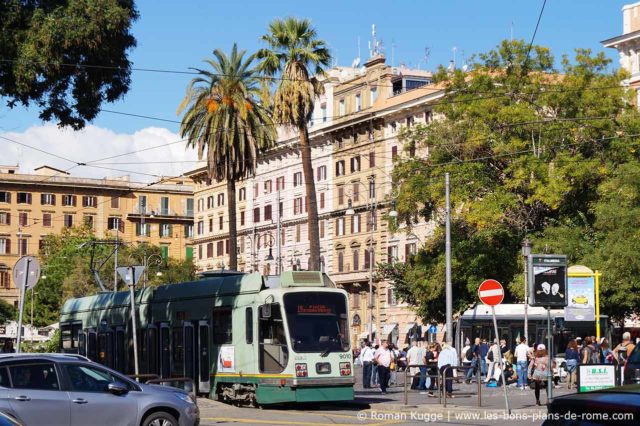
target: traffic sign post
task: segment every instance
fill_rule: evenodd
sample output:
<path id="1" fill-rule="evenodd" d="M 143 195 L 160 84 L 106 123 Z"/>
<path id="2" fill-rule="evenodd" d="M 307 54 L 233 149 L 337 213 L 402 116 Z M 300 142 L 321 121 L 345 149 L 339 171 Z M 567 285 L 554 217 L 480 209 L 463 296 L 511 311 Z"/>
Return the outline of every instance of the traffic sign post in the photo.
<path id="1" fill-rule="evenodd" d="M 32 256 L 22 256 L 16 263 L 13 270 L 15 283 L 20 286 L 19 318 L 17 332 L 16 353 L 21 353 L 22 329 L 23 319 L 24 301 L 27 289 L 35 287 L 40 276 L 40 266 L 38 260 Z"/>
<path id="2" fill-rule="evenodd" d="M 499 339 L 497 322 L 495 312 L 495 306 L 501 303 L 504 299 L 504 288 L 497 280 L 489 279 L 482 282 L 478 290 L 478 294 L 481 301 L 486 305 L 491 306 L 495 336 L 495 344 L 499 344 Z M 507 386 L 504 374 L 504 364 L 502 358 L 502 353 L 499 354 L 498 361 L 498 367 L 500 368 L 506 408 L 508 414 L 511 414 L 507 391 Z"/>
<path id="3" fill-rule="evenodd" d="M 139 369 L 137 345 L 137 327 L 135 309 L 135 286 L 144 272 L 144 266 L 131 266 L 127 267 L 121 267 L 117 268 L 117 272 L 121 277 L 125 283 L 129 286 L 130 292 L 131 318 L 132 324 L 133 351 L 134 353 L 134 366 L 136 377 L 139 373 Z"/>

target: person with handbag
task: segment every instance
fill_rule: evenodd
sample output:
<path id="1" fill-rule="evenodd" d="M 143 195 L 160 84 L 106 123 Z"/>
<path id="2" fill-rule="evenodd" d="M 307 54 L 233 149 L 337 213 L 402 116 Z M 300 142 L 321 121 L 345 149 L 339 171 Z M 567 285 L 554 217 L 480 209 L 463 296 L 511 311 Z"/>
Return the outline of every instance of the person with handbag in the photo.
<path id="1" fill-rule="evenodd" d="M 392 360 L 392 355 L 387 340 L 382 340 L 380 347 L 376 351 L 374 355 L 374 363 L 377 367 L 379 384 L 382 394 L 386 394 L 389 382 L 390 376 L 390 368 Z"/>
<path id="2" fill-rule="evenodd" d="M 529 371 L 533 370 L 533 372 L 529 378 L 534 381 L 534 386 L 536 402 L 536 405 L 540 406 L 540 391 L 543 386 L 543 384 L 547 379 L 549 355 L 544 344 L 539 344 L 532 360 L 529 365 Z"/>

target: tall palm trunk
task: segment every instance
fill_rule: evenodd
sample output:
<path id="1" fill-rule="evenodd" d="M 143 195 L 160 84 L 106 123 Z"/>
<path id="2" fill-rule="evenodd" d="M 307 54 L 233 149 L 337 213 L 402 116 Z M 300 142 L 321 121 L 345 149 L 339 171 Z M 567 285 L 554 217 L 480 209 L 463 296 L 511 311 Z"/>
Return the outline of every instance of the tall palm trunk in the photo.
<path id="1" fill-rule="evenodd" d="M 311 148 L 309 142 L 308 132 L 305 125 L 299 128 L 299 135 L 304 176 L 308 210 L 308 235 L 310 246 L 310 256 L 308 270 L 315 271 L 320 270 L 320 248 L 317 199 L 316 194 L 314 176 L 311 157 Z"/>
<path id="2" fill-rule="evenodd" d="M 227 179 L 228 214 L 229 220 L 229 270 L 236 271 L 237 269 L 237 234 L 236 211 L 236 200 L 235 181 L 232 179 Z"/>

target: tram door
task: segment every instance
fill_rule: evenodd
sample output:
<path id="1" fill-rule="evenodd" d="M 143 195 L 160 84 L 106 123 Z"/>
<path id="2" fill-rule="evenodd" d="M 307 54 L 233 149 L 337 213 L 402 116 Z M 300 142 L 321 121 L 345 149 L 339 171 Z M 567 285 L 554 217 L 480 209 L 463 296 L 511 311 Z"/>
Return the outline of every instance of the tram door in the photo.
<path id="1" fill-rule="evenodd" d="M 160 374 L 161 378 L 167 378 L 171 376 L 171 357 L 170 328 L 167 323 L 160 323 Z"/>
<path id="2" fill-rule="evenodd" d="M 211 364 L 210 363 L 210 349 L 209 345 L 210 327 L 207 321 L 198 321 L 197 356 L 197 369 L 198 373 L 197 388 L 199 393 L 208 393 L 210 390 L 210 378 L 209 373 Z"/>
<path id="3" fill-rule="evenodd" d="M 183 331 L 184 341 L 183 347 L 184 353 L 184 376 L 193 379 L 195 384 L 194 365 L 195 362 L 194 357 L 194 328 L 192 322 L 185 322 Z"/>
<path id="4" fill-rule="evenodd" d="M 97 361 L 97 334 L 94 330 L 90 330 L 88 331 L 87 342 L 87 356 L 90 360 L 95 361 Z"/>
<path id="5" fill-rule="evenodd" d="M 146 342 L 147 350 L 146 348 L 147 358 L 147 373 L 154 374 L 158 374 L 158 352 L 159 354 L 158 345 L 158 330 L 157 326 L 153 325 L 149 325 L 147 328 L 146 338 Z"/>
<path id="6" fill-rule="evenodd" d="M 103 331 L 99 332 L 97 337 L 98 347 L 98 357 L 97 361 L 106 367 L 113 368 L 113 332 L 109 330 L 110 331 Z"/>
<path id="7" fill-rule="evenodd" d="M 78 354 L 83 356 L 87 356 L 87 336 L 85 332 L 83 331 L 79 331 L 78 336 Z"/>

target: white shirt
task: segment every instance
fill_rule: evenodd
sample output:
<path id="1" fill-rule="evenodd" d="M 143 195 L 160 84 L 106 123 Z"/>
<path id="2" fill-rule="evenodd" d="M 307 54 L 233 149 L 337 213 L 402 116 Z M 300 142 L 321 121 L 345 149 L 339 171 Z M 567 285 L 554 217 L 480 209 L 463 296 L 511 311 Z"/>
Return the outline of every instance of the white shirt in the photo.
<path id="1" fill-rule="evenodd" d="M 446 365 L 458 366 L 458 355 L 454 347 L 447 345 L 445 345 L 439 355 L 437 361 L 438 369 Z"/>
<path id="2" fill-rule="evenodd" d="M 418 365 L 423 364 L 423 359 L 425 355 L 425 352 L 423 348 L 416 346 L 412 346 L 407 353 L 407 365 Z M 414 375 L 421 370 L 417 367 L 412 367 L 410 370 L 411 374 Z"/>
<path id="3" fill-rule="evenodd" d="M 529 350 L 529 346 L 524 343 L 520 343 L 515 349 L 515 355 L 517 362 L 527 362 L 528 360 L 527 355 Z"/>
<path id="4" fill-rule="evenodd" d="M 360 355 L 362 362 L 370 362 L 372 361 L 374 356 L 374 352 L 372 348 L 365 346 L 361 352 L 361 355 Z"/>
<path id="5" fill-rule="evenodd" d="M 385 349 L 381 347 L 380 348 L 376 350 L 374 354 L 374 358 L 378 361 L 378 365 L 389 367 L 391 362 L 391 352 L 388 348 L 386 349 Z"/>

